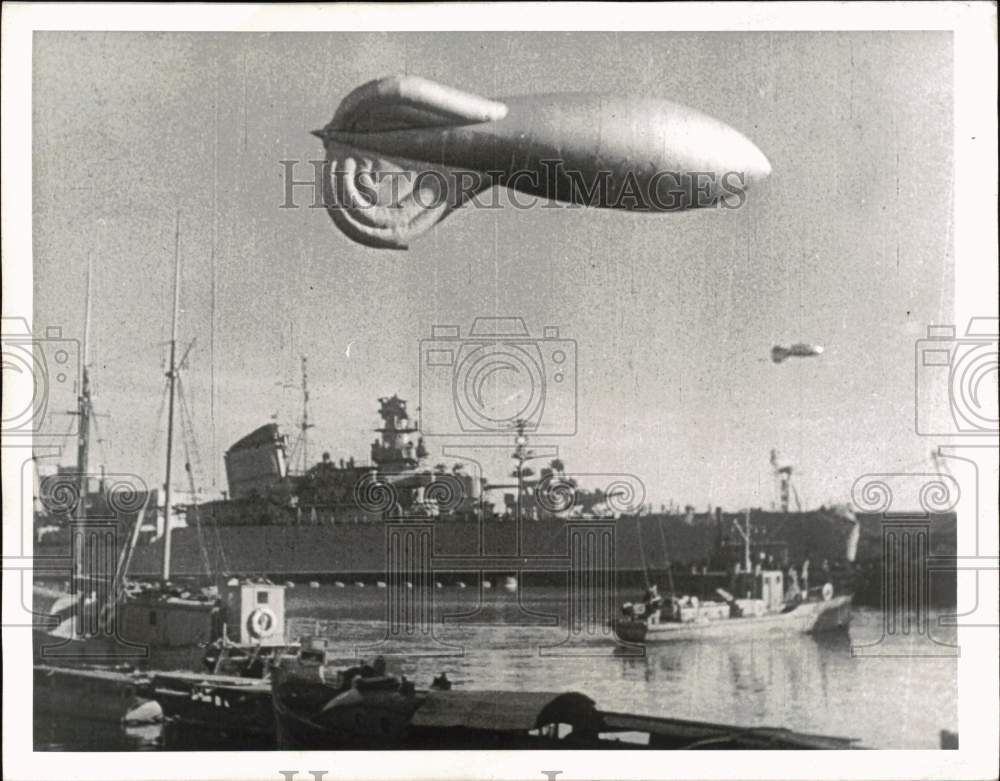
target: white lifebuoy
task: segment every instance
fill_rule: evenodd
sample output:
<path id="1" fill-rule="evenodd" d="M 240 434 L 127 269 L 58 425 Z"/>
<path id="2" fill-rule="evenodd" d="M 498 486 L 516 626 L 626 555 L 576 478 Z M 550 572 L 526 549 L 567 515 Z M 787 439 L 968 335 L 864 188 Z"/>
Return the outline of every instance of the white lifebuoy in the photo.
<path id="1" fill-rule="evenodd" d="M 828 601 L 832 599 L 834 595 L 834 588 L 832 584 L 828 582 L 823 585 L 821 593 L 822 597 L 824 601 Z"/>
<path id="2" fill-rule="evenodd" d="M 276 631 L 277 627 L 277 620 L 273 611 L 266 607 L 257 607 L 250 615 L 248 619 L 248 628 L 252 636 L 256 638 L 261 638 L 268 637 Z"/>

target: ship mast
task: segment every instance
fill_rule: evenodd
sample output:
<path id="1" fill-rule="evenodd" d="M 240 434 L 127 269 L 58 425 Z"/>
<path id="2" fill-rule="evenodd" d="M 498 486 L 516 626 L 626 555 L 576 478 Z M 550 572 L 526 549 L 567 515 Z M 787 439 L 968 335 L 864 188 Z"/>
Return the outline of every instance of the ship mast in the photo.
<path id="1" fill-rule="evenodd" d="M 162 571 L 162 578 L 165 583 L 170 578 L 171 548 L 170 510 L 171 506 L 171 471 L 175 390 L 177 374 L 176 359 L 176 348 L 178 330 L 180 275 L 179 236 L 180 213 L 178 210 L 175 234 L 175 277 L 174 284 L 172 328 L 170 346 L 169 368 L 167 375 L 169 382 L 169 396 L 165 475 L 164 532 Z"/>
<path id="2" fill-rule="evenodd" d="M 302 464 L 301 471 L 303 475 L 310 468 L 309 455 L 308 430 L 314 426 L 309 420 L 309 393 L 308 384 L 307 361 L 306 356 L 301 356 L 301 372 L 302 378 L 301 383 L 303 398 L 302 414 L 300 422 L 300 436 L 302 447 Z"/>
<path id="3" fill-rule="evenodd" d="M 88 256 L 87 283 L 83 343 L 83 359 L 81 384 L 76 413 L 79 417 L 77 460 L 78 484 L 78 500 L 76 508 L 76 519 L 81 524 L 85 522 L 86 514 L 86 499 L 88 488 L 90 422 L 92 407 L 89 379 L 89 340 L 91 316 L 92 268 L 92 260 Z M 84 577 L 83 535 L 78 533 L 75 537 L 77 548 L 74 552 L 75 574 L 78 579 Z"/>

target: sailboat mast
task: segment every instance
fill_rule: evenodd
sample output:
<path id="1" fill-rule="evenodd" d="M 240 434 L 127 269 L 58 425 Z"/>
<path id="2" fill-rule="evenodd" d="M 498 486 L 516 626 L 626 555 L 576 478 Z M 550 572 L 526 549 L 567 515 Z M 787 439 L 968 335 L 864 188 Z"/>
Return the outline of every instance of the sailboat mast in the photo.
<path id="1" fill-rule="evenodd" d="M 167 375 L 169 382 L 168 422 L 165 476 L 164 531 L 162 578 L 164 582 L 170 579 L 171 557 L 171 536 L 170 521 L 171 499 L 171 476 L 175 390 L 177 373 L 176 364 L 176 349 L 178 329 L 180 276 L 179 237 L 180 212 L 178 212 L 175 234 L 175 278 L 174 283 L 172 329 L 170 347 L 169 368 Z"/>
<path id="2" fill-rule="evenodd" d="M 77 522 L 83 524 L 86 517 L 86 498 L 88 491 L 89 450 L 91 402 L 89 380 L 89 341 L 91 314 L 91 292 L 92 260 L 88 256 L 87 283 L 83 343 L 83 360 L 80 391 L 76 413 L 79 417 L 77 460 L 78 484 L 78 499 L 76 511 Z M 78 578 L 83 578 L 84 557 L 82 549 L 84 535 L 78 534 L 75 538 L 79 547 L 75 552 L 75 573 Z"/>

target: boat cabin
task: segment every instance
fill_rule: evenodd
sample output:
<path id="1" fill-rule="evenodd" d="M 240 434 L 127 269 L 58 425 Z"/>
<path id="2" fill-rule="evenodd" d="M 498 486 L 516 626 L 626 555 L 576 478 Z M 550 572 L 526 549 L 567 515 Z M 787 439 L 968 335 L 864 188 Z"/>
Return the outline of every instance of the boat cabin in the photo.
<path id="1" fill-rule="evenodd" d="M 118 617 L 122 637 L 125 641 L 161 648 L 176 648 L 204 645 L 222 639 L 240 646 L 272 648 L 286 645 L 285 623 L 284 586 L 267 583 L 233 582 L 221 588 L 219 597 L 211 598 L 202 595 L 151 589 L 132 594 L 120 605 Z"/>

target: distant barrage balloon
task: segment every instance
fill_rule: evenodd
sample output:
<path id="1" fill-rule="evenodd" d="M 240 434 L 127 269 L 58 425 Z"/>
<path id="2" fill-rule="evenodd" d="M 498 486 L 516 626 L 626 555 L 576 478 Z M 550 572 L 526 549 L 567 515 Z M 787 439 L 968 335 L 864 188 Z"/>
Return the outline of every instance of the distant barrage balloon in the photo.
<path id="1" fill-rule="evenodd" d="M 774 363 L 780 363 L 790 357 L 815 357 L 823 354 L 824 350 L 823 346 L 801 343 L 796 343 L 787 348 L 782 346 L 774 346 L 771 351 L 771 358 Z"/>
<path id="2" fill-rule="evenodd" d="M 752 142 L 728 125 L 690 108 L 661 99 L 597 93 L 554 93 L 491 100 L 414 76 L 393 76 L 369 82 L 352 91 L 339 105 L 331 122 L 314 134 L 323 140 L 329 169 L 324 177 L 324 202 L 336 226 L 352 240 L 370 247 L 403 249 L 459 207 L 494 186 L 561 203 L 655 213 L 718 206 L 740 207 L 748 186 L 767 177 L 771 169 L 767 158 Z"/>

